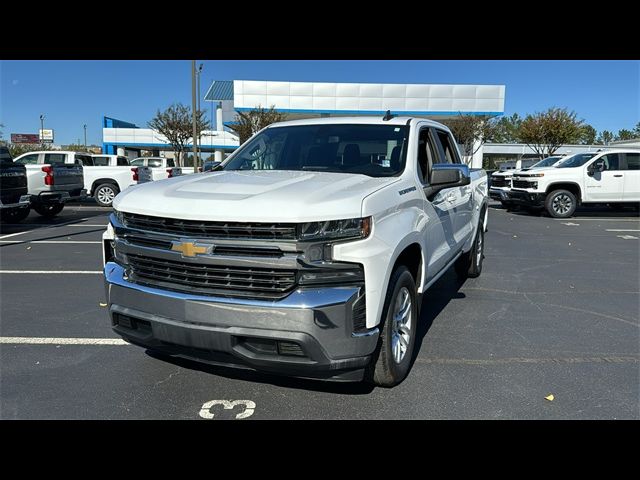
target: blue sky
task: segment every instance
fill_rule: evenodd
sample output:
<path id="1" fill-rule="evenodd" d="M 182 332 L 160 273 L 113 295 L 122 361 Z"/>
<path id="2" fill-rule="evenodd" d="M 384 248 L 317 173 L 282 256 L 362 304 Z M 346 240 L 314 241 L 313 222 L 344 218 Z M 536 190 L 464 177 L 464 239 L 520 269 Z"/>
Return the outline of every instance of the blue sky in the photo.
<path id="1" fill-rule="evenodd" d="M 506 84 L 505 115 L 517 112 L 522 115 L 554 106 L 570 108 L 599 131 L 606 129 L 615 132 L 622 128 L 632 129 L 640 119 L 640 61 L 312 61 L 204 61 L 201 90 L 203 96 L 212 79 L 227 80 L 235 79 L 348 82 L 485 84 Z M 10 133 L 36 133 L 40 125 L 39 114 L 45 114 L 45 128 L 54 128 L 57 144 L 72 143 L 83 139 L 83 124 L 87 124 L 88 143 L 101 144 L 101 117 L 105 115 L 145 126 L 157 110 L 177 101 L 191 105 L 191 62 L 187 60 L 171 61 L 129 61 L 0 61 L 0 123 L 4 124 L 3 135 L 7 140 Z"/>

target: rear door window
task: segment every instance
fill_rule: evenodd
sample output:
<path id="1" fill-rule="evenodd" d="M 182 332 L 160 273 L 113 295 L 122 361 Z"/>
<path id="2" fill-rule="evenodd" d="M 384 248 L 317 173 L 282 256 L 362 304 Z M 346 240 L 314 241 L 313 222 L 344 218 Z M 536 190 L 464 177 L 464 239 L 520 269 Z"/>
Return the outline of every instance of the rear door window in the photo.
<path id="1" fill-rule="evenodd" d="M 108 166 L 109 164 L 109 157 L 103 156 L 94 156 L 93 158 L 93 162 L 95 166 Z"/>
<path id="2" fill-rule="evenodd" d="M 629 170 L 640 170 L 640 153 L 627 153 L 625 154 L 626 162 L 626 169 Z"/>
<path id="3" fill-rule="evenodd" d="M 117 165 L 120 166 L 127 166 L 129 165 L 129 161 L 126 157 L 120 156 L 118 156 L 117 159 Z"/>
<path id="4" fill-rule="evenodd" d="M 45 153 L 44 163 L 53 165 L 56 164 L 65 164 L 66 154 L 62 153 L 47 153 L 46 155 Z"/>
<path id="5" fill-rule="evenodd" d="M 151 167 L 161 167 L 162 165 L 162 161 L 159 159 L 149 159 L 148 162 L 148 166 Z"/>
<path id="6" fill-rule="evenodd" d="M 130 165 L 135 166 L 144 166 L 144 159 L 140 158 L 139 158 L 130 162 Z"/>
<path id="7" fill-rule="evenodd" d="M 94 166 L 93 158 L 91 156 L 85 155 L 80 155 L 76 154 L 75 157 L 76 163 L 80 163 L 84 166 Z"/>
<path id="8" fill-rule="evenodd" d="M 175 167 L 175 164 L 173 159 L 167 159 L 167 167 Z"/>

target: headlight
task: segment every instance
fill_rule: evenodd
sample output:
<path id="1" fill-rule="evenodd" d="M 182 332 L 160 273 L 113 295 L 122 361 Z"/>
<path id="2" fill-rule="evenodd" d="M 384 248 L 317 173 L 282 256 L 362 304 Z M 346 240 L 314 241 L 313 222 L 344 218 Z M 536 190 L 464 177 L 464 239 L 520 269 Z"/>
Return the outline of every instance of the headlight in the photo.
<path id="1" fill-rule="evenodd" d="M 335 220 L 320 222 L 312 222 L 304 223 L 299 226 L 299 239 L 303 241 L 320 240 L 352 239 L 361 239 L 369 236 L 371 228 L 371 217 L 359 218 L 341 220 Z"/>
<path id="2" fill-rule="evenodd" d="M 124 215 L 122 211 L 120 211 L 114 210 L 113 212 L 118 222 L 122 225 L 124 225 Z"/>

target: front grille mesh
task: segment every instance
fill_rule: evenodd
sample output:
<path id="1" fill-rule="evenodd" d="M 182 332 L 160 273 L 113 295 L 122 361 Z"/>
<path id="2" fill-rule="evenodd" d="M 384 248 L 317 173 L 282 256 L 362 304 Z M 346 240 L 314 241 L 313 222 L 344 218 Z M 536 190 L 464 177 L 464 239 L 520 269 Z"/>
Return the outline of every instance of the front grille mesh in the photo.
<path id="1" fill-rule="evenodd" d="M 536 182 L 532 182 L 524 180 L 514 180 L 513 183 L 513 187 L 516 188 L 525 188 L 523 189 L 531 188 L 535 188 L 535 186 Z"/>
<path id="2" fill-rule="evenodd" d="M 127 254 L 131 280 L 138 283 L 194 294 L 212 295 L 219 296 L 281 298 L 287 295 L 296 287 L 296 271 L 262 268 L 229 267 L 213 265 L 198 264 L 167 260 L 139 255 Z"/>
<path id="3" fill-rule="evenodd" d="M 503 177 L 492 177 L 491 182 L 491 186 L 498 187 L 510 187 L 511 185 L 511 180 L 509 177 L 508 179 Z"/>
<path id="4" fill-rule="evenodd" d="M 136 229 L 173 235 L 177 235 L 201 238 L 236 239 L 287 240 L 296 240 L 296 223 L 257 223 L 184 220 L 127 213 L 123 213 L 123 222 L 126 227 Z"/>

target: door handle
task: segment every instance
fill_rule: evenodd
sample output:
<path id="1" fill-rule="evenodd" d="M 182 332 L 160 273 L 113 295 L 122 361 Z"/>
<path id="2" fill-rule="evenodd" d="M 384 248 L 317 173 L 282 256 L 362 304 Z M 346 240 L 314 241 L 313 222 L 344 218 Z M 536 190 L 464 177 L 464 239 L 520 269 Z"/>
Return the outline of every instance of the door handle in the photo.
<path id="1" fill-rule="evenodd" d="M 623 175 L 621 174 L 616 174 L 618 175 L 614 175 L 614 177 L 623 177 Z"/>

